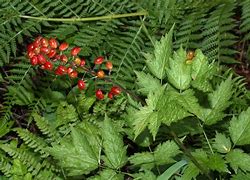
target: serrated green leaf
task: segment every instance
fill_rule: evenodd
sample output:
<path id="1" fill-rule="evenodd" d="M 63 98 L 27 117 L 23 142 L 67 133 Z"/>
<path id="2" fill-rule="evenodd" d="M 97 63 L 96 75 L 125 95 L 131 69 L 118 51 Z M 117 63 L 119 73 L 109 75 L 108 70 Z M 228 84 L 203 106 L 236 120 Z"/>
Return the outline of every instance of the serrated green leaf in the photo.
<path id="1" fill-rule="evenodd" d="M 231 180 L 250 180 L 250 173 L 243 174 L 245 173 L 241 172 L 235 175 L 233 175 L 233 178 L 232 176 Z"/>
<path id="2" fill-rule="evenodd" d="M 209 160 L 207 165 L 209 168 L 209 169 L 218 171 L 219 172 L 226 172 L 228 171 L 227 166 L 225 163 L 225 160 L 223 160 L 222 156 L 218 154 L 213 154 L 209 156 Z"/>
<path id="3" fill-rule="evenodd" d="M 148 92 L 153 92 L 158 90 L 161 86 L 160 81 L 149 74 L 145 74 L 144 72 L 134 72 L 136 73 L 138 82 L 137 83 L 139 86 L 140 87 L 138 91 L 140 91 L 143 95 L 147 95 L 150 93 Z"/>
<path id="4" fill-rule="evenodd" d="M 250 171 L 250 165 L 249 167 L 250 161 L 250 155 L 249 155 L 245 153 L 240 149 L 235 149 L 231 151 L 226 155 L 226 159 L 227 161 L 234 170 L 236 173 L 239 168 L 244 171 Z"/>
<path id="5" fill-rule="evenodd" d="M 230 135 L 234 144 L 237 145 L 243 145 L 250 144 L 250 108 L 249 108 L 245 111 L 241 112 L 237 119 L 235 116 L 234 118 L 233 116 L 232 120 L 230 121 L 230 125 L 229 129 Z"/>
<path id="6" fill-rule="evenodd" d="M 116 171 L 115 171 L 111 169 L 103 169 L 105 170 L 101 171 L 99 175 L 93 177 L 87 178 L 90 180 L 124 180 L 124 176 L 121 174 L 117 174 Z"/>
<path id="7" fill-rule="evenodd" d="M 123 140 L 121 134 L 118 133 L 116 129 L 111 122 L 111 120 L 107 117 L 105 117 L 102 130 L 103 143 L 104 151 L 106 156 L 104 160 L 106 165 L 111 168 L 119 169 L 120 168 L 126 164 L 127 160 L 126 151 L 126 147 L 124 147 Z"/>
<path id="8" fill-rule="evenodd" d="M 204 119 L 205 124 L 209 125 L 214 124 L 222 119 L 225 115 L 223 111 L 230 105 L 230 103 L 229 101 L 232 95 L 232 81 L 230 76 L 228 79 L 224 81 L 218 86 L 216 90 L 208 95 L 208 99 L 211 107 L 211 109 L 206 109 L 204 112 Z"/>
<path id="9" fill-rule="evenodd" d="M 155 162 L 154 155 L 152 153 L 146 152 L 142 152 L 144 153 L 136 153 L 133 155 L 129 157 L 129 159 L 130 163 L 134 165 L 135 166 L 140 166 L 144 169 L 149 169 L 149 170 L 153 168 L 155 164 Z"/>
<path id="10" fill-rule="evenodd" d="M 213 146 L 217 151 L 217 152 L 222 153 L 228 153 L 231 149 L 231 143 L 230 139 L 225 136 L 224 134 L 218 133 L 217 133 L 214 141 Z"/>
<path id="11" fill-rule="evenodd" d="M 137 180 L 156 180 L 156 175 L 151 171 L 145 169 L 144 172 L 139 172 L 141 173 L 135 174 L 134 173 L 133 178 Z"/>
<path id="12" fill-rule="evenodd" d="M 87 174 L 98 167 L 98 154 L 95 153 L 92 148 L 91 144 L 88 140 L 86 136 L 78 130 L 72 127 L 71 128 L 71 137 L 67 138 L 66 136 L 63 140 L 59 145 L 55 145 L 51 148 L 47 148 L 47 151 L 56 159 L 57 159 L 61 167 L 66 168 L 64 169 L 68 171 L 68 175 L 71 176 L 78 175 Z"/>
<path id="13" fill-rule="evenodd" d="M 184 171 L 182 176 L 181 177 L 182 180 L 188 180 L 195 179 L 197 177 L 200 172 L 198 168 L 192 163 L 189 163 L 187 167 Z"/>
<path id="14" fill-rule="evenodd" d="M 154 54 L 145 54 L 147 66 L 154 76 L 155 76 L 159 79 L 164 79 L 164 78 L 166 75 L 166 69 L 170 56 L 171 58 L 172 52 L 172 39 L 174 26 L 172 26 L 172 27 L 168 33 L 165 37 L 162 37 L 160 41 L 155 43 L 155 47 Z"/>
<path id="15" fill-rule="evenodd" d="M 178 89 L 183 90 L 187 89 L 190 85 L 192 79 L 191 78 L 191 65 L 186 63 L 186 51 L 183 50 L 183 48 L 180 48 L 176 53 L 175 51 L 173 58 L 170 59 L 169 63 L 169 67 L 167 70 L 167 74 L 168 80 L 174 87 Z"/>
<path id="16" fill-rule="evenodd" d="M 176 155 L 180 153 L 179 148 L 174 141 L 167 141 L 163 143 L 158 145 L 155 150 L 154 152 L 154 156 L 156 164 L 158 165 L 162 165 L 174 162 L 174 160 L 172 158 L 176 156 Z"/>

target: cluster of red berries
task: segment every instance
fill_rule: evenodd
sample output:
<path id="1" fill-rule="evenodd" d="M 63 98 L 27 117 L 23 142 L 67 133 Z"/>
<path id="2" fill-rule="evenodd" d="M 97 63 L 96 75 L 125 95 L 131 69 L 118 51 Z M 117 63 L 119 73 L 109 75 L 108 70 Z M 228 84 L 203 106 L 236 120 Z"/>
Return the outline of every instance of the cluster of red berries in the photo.
<path id="1" fill-rule="evenodd" d="M 34 41 L 27 46 L 27 56 L 29 57 L 31 65 L 38 66 L 42 69 L 52 71 L 58 76 L 67 75 L 73 79 L 78 77 L 78 73 L 77 68 L 81 67 L 87 73 L 96 78 L 103 79 L 105 78 L 105 73 L 101 68 L 97 72 L 90 68 L 86 67 L 86 63 L 85 59 L 78 56 L 81 50 L 81 47 L 74 47 L 69 50 L 69 44 L 66 42 L 59 44 L 55 38 L 50 38 L 48 39 L 39 35 Z M 112 61 L 106 61 L 104 56 L 100 56 L 94 59 L 94 66 L 101 66 L 105 61 L 105 67 L 110 73 L 113 67 Z M 112 99 L 112 97 L 121 93 L 121 88 L 117 86 L 113 86 L 110 90 L 108 94 L 107 93 L 108 98 Z M 80 77 L 77 84 L 80 90 L 84 90 L 86 87 L 85 81 Z M 101 100 L 105 97 L 101 89 L 97 89 L 95 93 L 97 98 L 97 99 Z"/>

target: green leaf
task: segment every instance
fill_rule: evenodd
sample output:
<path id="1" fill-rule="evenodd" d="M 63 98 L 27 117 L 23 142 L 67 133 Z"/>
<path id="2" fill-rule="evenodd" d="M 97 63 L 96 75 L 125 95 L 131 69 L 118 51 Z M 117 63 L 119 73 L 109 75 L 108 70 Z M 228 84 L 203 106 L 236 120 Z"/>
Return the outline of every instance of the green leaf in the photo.
<path id="1" fill-rule="evenodd" d="M 133 175 L 133 178 L 139 180 L 156 180 L 156 175 L 151 171 L 145 169 L 144 172 L 141 172 Z"/>
<path id="2" fill-rule="evenodd" d="M 225 115 L 223 111 L 230 105 L 230 103 L 229 101 L 232 95 L 232 81 L 230 76 L 228 79 L 224 81 L 218 86 L 216 90 L 208 95 L 208 99 L 211 107 L 211 109 L 206 109 L 206 111 L 204 111 L 204 120 L 205 124 L 210 125 L 214 124 L 222 119 Z"/>
<path id="3" fill-rule="evenodd" d="M 193 82 L 192 80 L 191 85 L 195 88 L 204 92 L 207 92 L 212 91 L 212 86 L 210 82 L 210 81 L 215 73 L 215 68 L 214 64 L 209 64 L 207 59 L 199 49 L 197 49 L 195 53 L 195 56 L 192 61 L 192 71 L 191 75 Z"/>
<path id="4" fill-rule="evenodd" d="M 105 170 L 101 171 L 99 175 L 89 178 L 87 179 L 92 180 L 124 180 L 124 178 L 122 174 L 117 174 L 116 171 L 115 171 L 111 169 L 103 169 Z"/>
<path id="5" fill-rule="evenodd" d="M 231 121 L 230 120 L 230 125 L 229 130 L 232 140 L 235 145 L 243 145 L 250 144 L 250 108 L 249 108 L 245 111 L 241 112 L 237 119 L 236 117 L 233 117 Z"/>
<path id="6" fill-rule="evenodd" d="M 218 133 L 217 133 L 214 141 L 213 146 L 217 151 L 217 152 L 222 153 L 226 153 L 230 152 L 231 148 L 231 143 L 230 139 L 225 136 L 224 134 Z"/>
<path id="7" fill-rule="evenodd" d="M 48 152 L 56 159 L 58 160 L 60 166 L 64 168 L 68 173 L 69 176 L 75 176 L 85 174 L 87 174 L 98 167 L 98 156 L 100 155 L 93 151 L 93 148 L 90 141 L 89 141 L 87 136 L 83 133 L 82 133 L 77 129 L 71 127 L 71 137 L 65 137 L 62 142 L 58 145 L 55 145 L 51 148 L 47 148 Z"/>
<path id="8" fill-rule="evenodd" d="M 191 65 L 186 63 L 186 51 L 183 50 L 183 48 L 181 48 L 176 52 L 174 54 L 173 59 L 171 58 L 169 62 L 169 67 L 167 71 L 167 74 L 168 80 L 174 87 L 178 89 L 183 90 L 187 89 L 190 85 L 192 79 L 191 78 Z"/>
<path id="9" fill-rule="evenodd" d="M 250 161 L 250 155 L 249 155 L 245 153 L 240 149 L 235 149 L 231 151 L 226 155 L 226 159 L 229 164 L 230 162 L 230 165 L 234 170 L 236 173 L 239 168 L 244 171 L 250 171 L 250 165 L 249 167 Z"/>
<path id="10" fill-rule="evenodd" d="M 155 150 L 154 153 L 155 163 L 158 165 L 162 165 L 174 162 L 175 161 L 171 158 L 174 157 L 180 153 L 179 148 L 174 141 L 167 141 L 163 143 L 158 145 Z"/>
<path id="11" fill-rule="evenodd" d="M 154 76 L 155 76 L 159 79 L 164 79 L 164 78 L 166 75 L 166 68 L 168 64 L 169 58 L 171 57 L 172 53 L 172 39 L 174 26 L 172 26 L 172 27 L 166 36 L 161 38 L 160 42 L 156 42 L 155 45 L 155 47 L 154 54 L 145 54 L 147 66 Z"/>
<path id="12" fill-rule="evenodd" d="M 144 153 L 136 153 L 133 155 L 129 157 L 129 159 L 130 163 L 134 165 L 135 166 L 140 166 L 144 169 L 151 169 L 153 168 L 155 164 L 154 165 L 155 161 L 154 156 L 152 153 L 146 152 L 142 152 Z"/>
<path id="13" fill-rule="evenodd" d="M 217 154 L 213 154 L 209 156 L 209 160 L 207 165 L 209 168 L 210 169 L 215 170 L 219 172 L 226 172 L 228 171 L 227 166 L 221 155 Z"/>
<path id="14" fill-rule="evenodd" d="M 181 180 L 187 180 L 196 179 L 196 178 L 198 175 L 200 171 L 199 170 L 193 163 L 189 163 L 186 169 L 185 169 L 181 178 Z"/>
<path id="15" fill-rule="evenodd" d="M 125 165 L 127 161 L 126 152 L 126 147 L 124 147 L 123 141 L 122 137 L 113 125 L 111 121 L 108 117 L 105 117 L 102 130 L 103 143 L 104 151 L 106 156 L 104 162 L 105 160 L 105 163 L 108 167 L 118 169 Z"/>
<path id="16" fill-rule="evenodd" d="M 188 161 L 182 160 L 178 162 L 177 162 L 166 170 L 166 171 L 157 178 L 157 180 L 167 180 L 171 178 L 174 174 L 184 166 L 188 163 L 186 162 Z"/>
<path id="17" fill-rule="evenodd" d="M 74 122 L 78 120 L 78 113 L 77 115 L 76 110 L 73 105 L 70 105 L 68 104 L 64 101 L 62 101 L 58 107 L 56 111 L 56 127 L 66 124 L 71 123 L 69 122 Z"/>
<path id="18" fill-rule="evenodd" d="M 136 70 L 135 74 L 136 72 L 138 82 L 136 83 L 139 85 L 140 89 L 137 91 L 140 91 L 143 95 L 147 95 L 150 93 L 148 92 L 153 92 L 158 90 L 161 86 L 160 81 L 149 74 L 145 74 L 144 72 L 137 72 Z"/>
<path id="19" fill-rule="evenodd" d="M 235 175 L 233 175 L 233 178 L 232 176 L 231 180 L 250 180 L 250 173 L 243 174 L 245 173 L 241 172 Z"/>

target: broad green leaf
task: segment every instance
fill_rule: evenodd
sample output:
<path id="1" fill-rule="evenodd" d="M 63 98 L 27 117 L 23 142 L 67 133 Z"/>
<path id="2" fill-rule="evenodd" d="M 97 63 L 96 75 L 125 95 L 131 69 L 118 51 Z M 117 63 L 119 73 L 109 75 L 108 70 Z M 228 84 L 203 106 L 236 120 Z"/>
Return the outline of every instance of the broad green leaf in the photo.
<path id="1" fill-rule="evenodd" d="M 170 59 L 169 64 L 169 68 L 167 69 L 167 73 L 168 81 L 176 88 L 180 90 L 184 90 L 188 88 L 190 85 L 192 79 L 191 76 L 191 65 L 186 63 L 186 51 L 182 50 L 184 49 L 182 48 L 175 52 L 173 58 Z"/>
<path id="2" fill-rule="evenodd" d="M 206 111 L 204 111 L 204 120 L 205 124 L 209 125 L 214 124 L 222 119 L 225 115 L 223 111 L 230 105 L 230 103 L 229 101 L 232 95 L 232 81 L 230 76 L 228 79 L 224 81 L 218 86 L 216 90 L 208 95 L 208 99 L 210 104 L 211 109 L 206 109 Z"/>
<path id="3" fill-rule="evenodd" d="M 154 156 L 156 164 L 158 165 L 162 165 L 174 162 L 174 160 L 172 158 L 176 156 L 176 155 L 180 153 L 179 148 L 174 141 L 167 141 L 163 143 L 158 145 L 155 150 L 154 152 Z"/>
<path id="4" fill-rule="evenodd" d="M 222 153 L 228 153 L 231 149 L 231 143 L 230 139 L 225 136 L 224 134 L 218 133 L 217 133 L 214 141 L 213 146 L 217 151 L 217 152 Z"/>
<path id="5" fill-rule="evenodd" d="M 150 93 L 148 92 L 153 92 L 158 90 L 161 86 L 160 81 L 149 74 L 145 74 L 144 72 L 134 72 L 136 73 L 138 82 L 137 83 L 139 86 L 140 87 L 138 91 L 140 91 L 142 94 L 147 95 Z"/>
<path id="6" fill-rule="evenodd" d="M 154 54 L 145 54 L 147 66 L 154 76 L 155 76 L 159 79 L 164 79 L 164 78 L 166 75 L 166 68 L 168 64 L 169 58 L 171 57 L 172 53 L 172 39 L 174 26 L 173 26 L 165 37 L 162 37 L 160 41 L 155 43 L 155 47 Z"/>
<path id="7" fill-rule="evenodd" d="M 106 116 L 103 124 L 102 131 L 103 143 L 104 151 L 106 156 L 104 159 L 105 163 L 108 167 L 118 169 L 125 165 L 127 161 L 126 152 L 126 147 L 124 147 L 123 141 L 122 137 L 113 125 L 110 119 Z"/>
<path id="8" fill-rule="evenodd" d="M 212 91 L 212 86 L 210 82 L 211 78 L 212 79 L 215 72 L 215 68 L 214 64 L 209 64 L 207 59 L 199 49 L 197 49 L 195 53 L 195 56 L 192 61 L 192 71 L 191 75 L 192 79 L 191 85 L 196 88 L 204 92 L 207 92 Z"/>
<path id="9" fill-rule="evenodd" d="M 181 177 L 182 180 L 189 180 L 194 179 L 198 176 L 200 172 L 198 168 L 194 164 L 190 162 L 187 167 L 184 171 L 182 176 Z"/>
<path id="10" fill-rule="evenodd" d="M 171 178 L 175 173 L 182 168 L 187 164 L 187 161 L 183 160 L 180 161 L 176 163 L 170 167 L 162 174 L 156 179 L 158 180 L 167 180 Z"/>
<path id="11" fill-rule="evenodd" d="M 64 168 L 68 171 L 68 175 L 71 176 L 75 176 L 85 174 L 87 174 L 98 167 L 98 154 L 94 152 L 91 143 L 88 139 L 86 135 L 82 133 L 77 129 L 71 127 L 71 137 L 67 138 L 66 136 L 63 140 L 59 145 L 55 145 L 51 148 L 47 148 L 48 151 L 54 158 L 58 160 L 60 166 Z"/>
<path id="12" fill-rule="evenodd" d="M 240 149 L 235 149 L 231 151 L 226 155 L 226 159 L 229 164 L 230 162 L 230 165 L 236 173 L 239 168 L 244 171 L 250 171 L 250 165 L 249 167 L 250 161 L 250 155 L 249 155 L 245 153 Z"/>
<path id="13" fill-rule="evenodd" d="M 151 171 L 145 169 L 144 172 L 141 172 L 133 175 L 133 178 L 137 180 L 156 180 L 156 175 Z"/>
<path id="14" fill-rule="evenodd" d="M 230 125 L 229 130 L 232 140 L 235 145 L 243 145 L 250 144 L 250 108 L 249 108 L 245 111 L 241 112 L 237 119 L 236 117 L 233 117 L 231 121 L 230 120 Z"/>
<path id="15" fill-rule="evenodd" d="M 155 164 L 155 162 L 154 155 L 152 153 L 148 152 L 145 152 L 141 153 L 136 153 L 133 155 L 129 157 L 129 159 L 130 163 L 134 165 L 135 166 L 140 166 L 144 169 L 149 169 L 149 170 L 153 168 Z"/>
<path id="16" fill-rule="evenodd" d="M 225 163 L 225 160 L 223 160 L 222 156 L 218 154 L 213 154 L 209 156 L 209 160 L 207 165 L 209 168 L 209 169 L 218 171 L 219 172 L 226 172 L 228 171 L 227 166 Z"/>
<path id="17" fill-rule="evenodd" d="M 124 176 L 121 174 L 117 174 L 115 170 L 109 169 L 104 169 L 104 170 L 100 172 L 100 174 L 93 177 L 87 178 L 90 180 L 124 180 Z"/>
<path id="18" fill-rule="evenodd" d="M 209 163 L 209 159 L 207 154 L 206 151 L 205 151 L 202 149 L 197 149 L 193 152 L 192 153 L 192 154 L 194 157 L 198 162 L 203 169 L 208 172 L 209 168 L 207 165 Z"/>

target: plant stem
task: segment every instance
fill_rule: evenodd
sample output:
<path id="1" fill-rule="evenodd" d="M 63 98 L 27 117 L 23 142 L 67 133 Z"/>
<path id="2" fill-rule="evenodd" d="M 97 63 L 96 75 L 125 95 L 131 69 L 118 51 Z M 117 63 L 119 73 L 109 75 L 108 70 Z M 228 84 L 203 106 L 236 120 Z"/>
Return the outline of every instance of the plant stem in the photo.
<path id="1" fill-rule="evenodd" d="M 199 120 L 199 124 L 202 129 L 203 133 L 204 136 L 207 142 L 209 147 L 212 154 L 214 154 L 214 152 L 210 143 L 207 137 L 206 133 L 203 128 L 203 126 L 200 122 Z"/>
<path id="2" fill-rule="evenodd" d="M 207 176 L 209 180 L 213 180 L 212 179 L 208 173 L 195 158 L 184 145 L 179 139 L 175 133 L 176 132 L 172 131 L 169 127 L 169 131 L 172 136 L 173 136 L 174 140 L 176 143 L 184 153 L 185 154 L 187 155 L 197 168 Z"/>
<path id="3" fill-rule="evenodd" d="M 23 15 L 19 15 L 20 18 L 30 19 L 44 21 L 51 21 L 74 22 L 80 22 L 93 21 L 104 20 L 108 20 L 120 18 L 129 17 L 142 16 L 146 16 L 147 14 L 147 12 L 145 11 L 142 11 L 133 13 L 119 14 L 114 14 L 103 16 L 90 17 L 82 18 L 54 18 L 42 17 L 38 17 Z"/>

